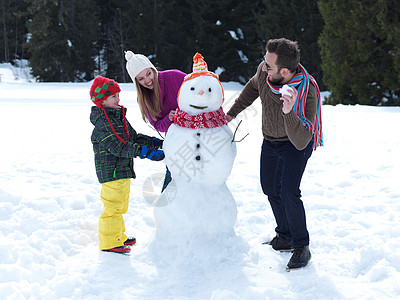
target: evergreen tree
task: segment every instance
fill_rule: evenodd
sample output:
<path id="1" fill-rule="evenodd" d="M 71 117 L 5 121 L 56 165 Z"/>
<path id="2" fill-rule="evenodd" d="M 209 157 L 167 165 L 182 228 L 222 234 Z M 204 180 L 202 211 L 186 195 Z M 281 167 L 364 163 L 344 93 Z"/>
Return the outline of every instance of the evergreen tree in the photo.
<path id="1" fill-rule="evenodd" d="M 162 10 L 161 6 L 164 1 L 156 0 L 149 1 L 137 0 L 130 0 L 131 4 L 130 16 L 129 21 L 130 21 L 129 48 L 131 51 L 133 48 L 133 52 L 143 54 L 148 56 L 152 59 L 156 57 L 158 50 L 159 41 L 162 36 L 159 31 L 160 15 Z M 157 65 L 156 61 L 153 62 Z"/>
<path id="2" fill-rule="evenodd" d="M 125 56 L 124 52 L 128 50 L 151 57 L 155 57 L 155 47 L 157 40 L 155 33 L 155 18 L 157 7 L 157 0 L 150 1 L 136 0 L 95 0 L 100 10 L 99 18 L 100 20 L 99 24 L 100 30 L 96 45 L 98 68 L 98 74 L 110 77 L 120 82 L 132 82 L 125 68 L 126 64 Z"/>
<path id="3" fill-rule="evenodd" d="M 323 20 L 317 5 L 317 1 L 311 0 L 303 0 L 299 1 L 283 0 L 279 1 L 269 0 L 262 0 L 263 6 L 257 15 L 258 25 L 258 34 L 263 38 L 264 42 L 263 50 L 265 54 L 265 45 L 268 40 L 282 37 L 297 41 L 300 47 L 301 53 L 301 63 L 307 70 L 318 82 L 320 89 L 324 89 L 324 84 L 322 81 L 322 72 L 320 52 L 318 41 L 319 36 L 323 28 Z"/>
<path id="4" fill-rule="evenodd" d="M 119 82 L 126 82 L 127 80 L 125 69 L 125 63 L 124 52 L 128 39 L 129 31 L 134 29 L 129 27 L 129 19 L 132 17 L 129 10 L 131 1 L 117 0 L 96 0 L 96 4 L 99 10 L 99 32 L 95 46 L 97 54 L 97 66 L 98 74 L 112 78 Z"/>
<path id="5" fill-rule="evenodd" d="M 107 72 L 108 76 L 122 82 L 126 82 L 126 76 L 125 67 L 126 63 L 124 55 L 124 50 L 126 46 L 128 35 L 128 18 L 125 18 L 123 8 L 118 7 L 116 10 L 115 15 L 107 25 L 106 35 L 108 43 L 107 43 L 110 50 L 110 54 L 112 55 L 113 59 L 109 59 L 110 62 L 114 62 L 114 64 L 109 64 L 109 66 L 116 66 L 113 68 L 108 67 Z"/>
<path id="6" fill-rule="evenodd" d="M 220 79 L 224 81 L 234 80 L 244 83 L 254 74 L 261 53 L 258 47 L 260 42 L 257 38 L 253 12 L 256 8 L 257 0 L 252 4 L 243 4 L 242 1 L 228 0 L 223 2 L 207 0 L 200 2 L 192 0 L 174 0 L 167 2 L 154 0 L 142 5 L 136 5 L 131 8 L 130 28 L 134 28 L 128 43 L 129 49 L 136 53 L 141 53 L 149 57 L 156 66 L 165 69 L 176 68 L 188 73 L 192 72 L 193 57 L 196 52 L 200 52 L 205 58 L 210 70 L 220 73 Z"/>
<path id="7" fill-rule="evenodd" d="M 400 5 L 398 1 L 392 0 L 358 1 L 360 0 L 339 1 L 319 0 L 319 6 L 325 22 L 325 26 L 320 38 L 321 52 L 323 62 L 324 80 L 331 92 L 329 103 L 335 104 L 400 105 L 400 88 L 398 84 L 400 77 L 400 27 Z"/>
<path id="8" fill-rule="evenodd" d="M 76 0 L 60 1 L 55 0 L 51 1 L 34 0 L 30 1 L 29 12 L 34 16 L 28 26 L 31 37 L 28 43 L 28 48 L 31 54 L 30 63 L 34 76 L 43 81 L 74 81 L 89 80 L 93 77 L 93 73 L 95 65 L 93 58 L 95 54 L 93 45 L 97 37 L 97 20 L 95 16 L 95 11 L 96 7 L 92 0 L 80 1 Z"/>
<path id="9" fill-rule="evenodd" d="M 192 32 L 193 25 L 191 19 L 191 15 L 189 1 L 183 0 L 160 1 L 158 0 L 148 1 L 130 0 L 129 17 L 129 30 L 127 46 L 126 50 L 131 50 L 135 53 L 139 53 L 145 55 L 152 61 L 155 66 L 161 70 L 170 69 L 179 69 L 185 72 L 190 72 L 193 54 L 193 48 L 194 40 Z"/>
<path id="10" fill-rule="evenodd" d="M 192 19 L 197 17 L 192 15 L 190 3 L 193 1 L 181 0 L 173 0 L 169 1 L 158 2 L 157 9 L 155 16 L 154 33 L 155 40 L 154 57 L 153 61 L 160 67 L 163 69 L 179 69 L 185 72 L 191 72 L 192 59 L 193 55 L 195 39 L 193 32 L 193 24 Z"/>
<path id="11" fill-rule="evenodd" d="M 207 0 L 202 2 L 193 1 L 192 6 L 192 11 L 194 26 L 194 35 L 196 39 L 196 51 L 200 52 L 204 55 L 210 70 L 220 72 L 220 80 L 225 81 L 238 81 L 244 84 L 254 74 L 260 58 L 262 55 L 259 49 L 260 41 L 255 37 L 256 25 L 254 21 L 255 15 L 254 11 L 257 10 L 258 1 L 247 1 L 245 4 L 243 1 L 231 0 L 217 1 Z"/>
<path id="12" fill-rule="evenodd" d="M 27 4 L 22 0 L 0 0 L 0 22 L 1 26 L 0 43 L 0 62 L 13 62 L 14 59 L 19 59 L 26 58 L 25 45 L 26 36 L 27 34 L 26 23 L 28 19 L 27 8 Z"/>

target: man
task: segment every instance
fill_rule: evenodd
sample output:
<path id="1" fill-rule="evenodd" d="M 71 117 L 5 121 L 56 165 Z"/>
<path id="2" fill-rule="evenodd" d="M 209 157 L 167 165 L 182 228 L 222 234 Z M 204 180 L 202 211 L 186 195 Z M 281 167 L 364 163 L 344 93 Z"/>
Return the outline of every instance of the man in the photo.
<path id="1" fill-rule="evenodd" d="M 226 115 L 229 122 L 259 97 L 262 105 L 262 126 L 263 140 L 260 165 L 260 179 L 263 192 L 267 195 L 277 224 L 275 237 L 268 243 L 275 251 L 288 251 L 293 252 L 286 269 L 294 269 L 306 266 L 311 257 L 309 246 L 309 236 L 306 224 L 306 217 L 300 191 L 300 184 L 307 162 L 313 151 L 318 145 L 322 145 L 320 110 L 320 98 L 318 85 L 300 63 L 300 52 L 297 42 L 282 38 L 269 40 L 266 47 L 266 53 L 264 61 L 259 65 L 256 73 L 249 81 Z M 290 87 L 288 93 L 281 95 L 279 89 L 286 84 Z"/>

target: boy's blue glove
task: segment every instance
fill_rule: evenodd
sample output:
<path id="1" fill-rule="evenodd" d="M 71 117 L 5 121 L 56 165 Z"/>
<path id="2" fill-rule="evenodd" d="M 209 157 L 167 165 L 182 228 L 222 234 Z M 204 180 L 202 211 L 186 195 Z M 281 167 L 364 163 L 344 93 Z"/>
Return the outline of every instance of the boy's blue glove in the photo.
<path id="1" fill-rule="evenodd" d="M 164 141 L 157 138 L 154 138 L 152 142 L 152 147 L 157 148 L 162 148 L 163 142 Z"/>
<path id="2" fill-rule="evenodd" d="M 147 158 L 154 161 L 158 161 L 163 160 L 165 156 L 163 151 L 155 148 L 149 148 L 146 146 L 141 146 L 141 149 L 140 158 Z"/>

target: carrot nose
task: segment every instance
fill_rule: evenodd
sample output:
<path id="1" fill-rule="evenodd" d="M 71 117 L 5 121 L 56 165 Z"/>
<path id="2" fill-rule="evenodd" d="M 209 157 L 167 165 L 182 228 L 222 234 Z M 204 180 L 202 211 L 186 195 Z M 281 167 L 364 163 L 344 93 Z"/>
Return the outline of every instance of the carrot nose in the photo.
<path id="1" fill-rule="evenodd" d="M 204 93 L 204 91 L 202 90 L 198 93 L 201 95 L 205 94 Z"/>

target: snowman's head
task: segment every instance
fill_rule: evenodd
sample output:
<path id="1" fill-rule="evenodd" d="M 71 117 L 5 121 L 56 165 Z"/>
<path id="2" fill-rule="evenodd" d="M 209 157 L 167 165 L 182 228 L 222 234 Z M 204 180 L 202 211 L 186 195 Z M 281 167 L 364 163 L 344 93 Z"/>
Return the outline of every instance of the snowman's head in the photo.
<path id="1" fill-rule="evenodd" d="M 212 76 L 202 75 L 204 76 L 199 76 L 184 82 L 181 87 L 180 91 L 178 95 L 178 105 L 181 110 L 191 115 L 195 115 L 207 112 L 217 111 L 221 107 L 223 100 L 223 90 L 221 85 L 218 79 Z"/>
<path id="2" fill-rule="evenodd" d="M 196 53 L 193 59 L 193 72 L 186 76 L 178 94 L 178 105 L 181 110 L 191 115 L 197 115 L 202 113 L 215 111 L 220 108 L 224 100 L 224 94 L 222 86 L 217 75 L 212 72 L 208 71 L 207 65 L 201 54 Z"/>

